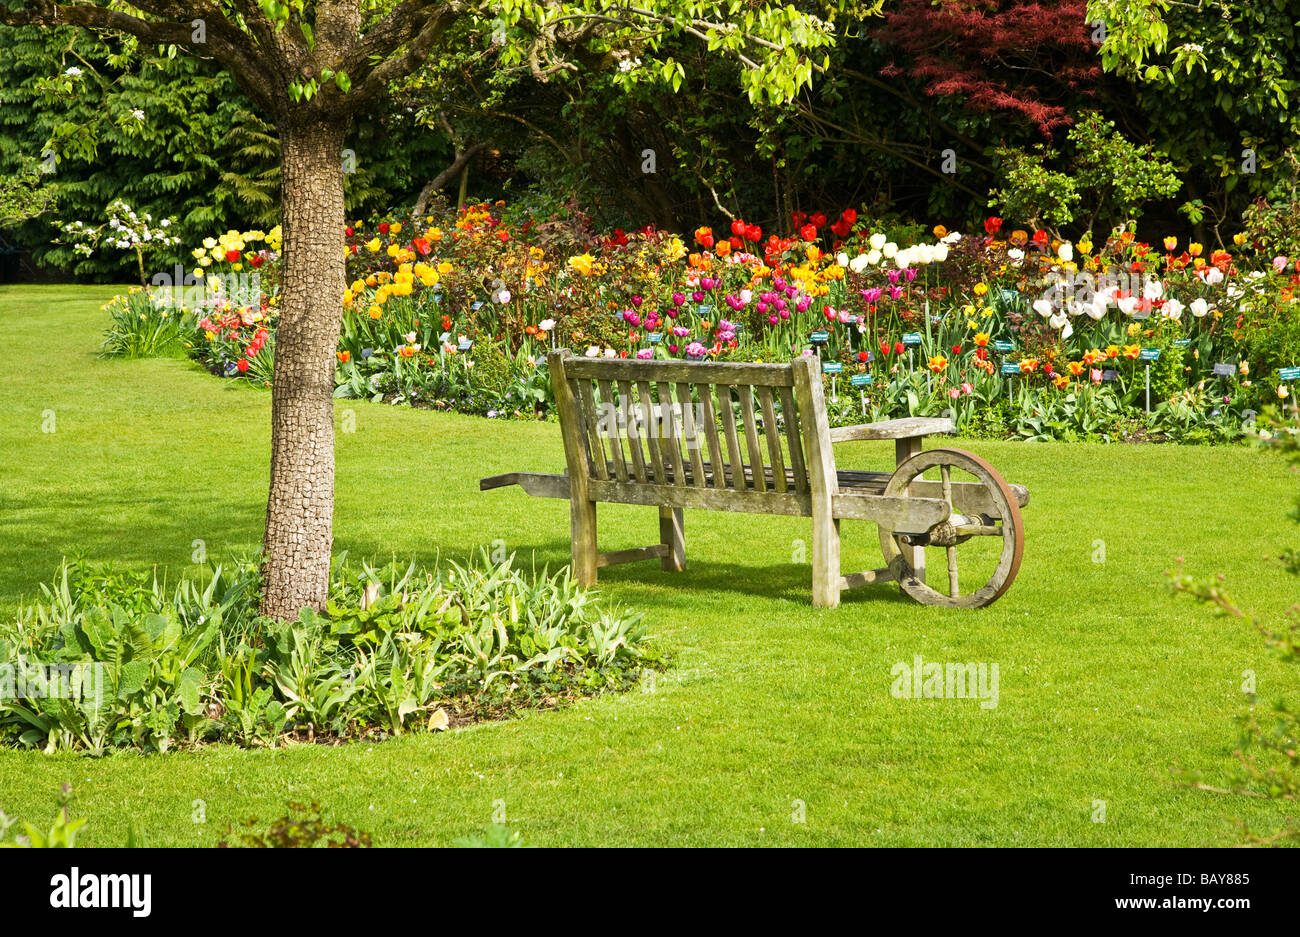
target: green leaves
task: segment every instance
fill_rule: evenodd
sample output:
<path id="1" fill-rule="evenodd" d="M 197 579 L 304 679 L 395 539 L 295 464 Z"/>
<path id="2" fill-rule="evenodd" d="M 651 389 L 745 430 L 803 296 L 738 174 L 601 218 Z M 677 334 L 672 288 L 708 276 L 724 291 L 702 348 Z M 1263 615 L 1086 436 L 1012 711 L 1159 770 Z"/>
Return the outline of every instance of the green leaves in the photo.
<path id="1" fill-rule="evenodd" d="M 257 619 L 245 578 L 215 570 L 205 582 L 184 581 L 168 594 L 153 580 L 72 564 L 45 590 L 46 602 L 20 616 L 35 687 L 45 661 L 58 661 L 74 675 L 68 684 L 82 691 L 71 694 L 51 688 L 19 700 L 0 700 L 0 741 L 54 751 L 76 748 L 99 753 L 112 746 L 164 753 L 176 745 L 221 738 L 249 746 L 275 746 L 286 731 L 343 736 L 372 727 L 396 736 L 416 726 L 446 728 L 446 720 L 429 720 L 445 704 L 490 714 L 502 705 L 629 685 L 643 666 L 653 662 L 639 617 L 598 605 L 565 574 L 525 576 L 509 562 L 422 570 L 411 564 L 354 570 L 341 560 L 334 567 L 330 606 L 324 616 L 305 609 L 296 623 L 280 624 Z M 18 635 L 1 631 L 0 652 L 19 646 Z"/>

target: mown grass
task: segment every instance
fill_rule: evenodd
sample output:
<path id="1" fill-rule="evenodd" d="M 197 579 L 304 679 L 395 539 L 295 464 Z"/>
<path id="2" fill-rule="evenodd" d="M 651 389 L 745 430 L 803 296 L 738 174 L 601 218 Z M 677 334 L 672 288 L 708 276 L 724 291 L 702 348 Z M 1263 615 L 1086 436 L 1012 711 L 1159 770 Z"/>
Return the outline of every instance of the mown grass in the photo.
<path id="1" fill-rule="evenodd" d="M 1261 697 L 1297 696 L 1295 682 L 1250 629 L 1169 595 L 1163 575 L 1181 555 L 1191 570 L 1225 573 L 1240 602 L 1276 612 L 1295 599 L 1295 581 L 1262 560 L 1294 533 L 1285 515 L 1296 483 L 1280 460 L 1245 448 L 962 442 L 1032 490 L 1025 564 L 1011 592 L 989 610 L 962 613 L 918 606 L 887 585 L 857 591 L 834 612 L 809 607 L 808 566 L 793 563 L 806 520 L 687 512 L 688 571 L 670 576 L 650 562 L 602 571 L 602 588 L 616 601 L 644 609 L 675 667 L 643 690 L 435 736 L 415 735 L 383 743 L 257 751 L 218 747 L 159 756 L 83 757 L 0 751 L 0 810 L 29 820 L 48 820 L 59 783 L 71 781 L 91 822 L 82 840 L 89 845 L 121 844 L 133 817 L 156 845 L 213 845 L 227 822 L 280 816 L 286 799 L 321 800 L 328 817 L 369 831 L 384 845 L 445 844 L 490 824 L 498 811 L 532 843 L 544 845 L 1200 845 L 1232 842 L 1234 815 L 1271 828 L 1282 814 L 1275 803 L 1229 799 L 1175 785 L 1170 767 L 1196 767 L 1221 782 L 1230 764 L 1243 671 L 1254 669 Z M 183 360 L 114 361 L 96 358 L 108 287 L 2 288 L 0 321 L 9 362 L 0 410 L 0 613 L 9 615 L 68 554 L 184 573 L 200 540 L 211 558 L 257 549 L 268 474 L 268 393 L 212 378 Z M 568 561 L 568 505 L 509 490 L 479 493 L 477 478 L 508 470 L 563 470 L 557 428 L 340 401 L 338 459 L 336 547 L 357 556 L 463 557 L 497 540 L 551 568 Z M 890 696 L 891 665 L 919 654 L 929 661 L 999 662 L 1000 705 L 987 711 L 974 700 L 899 700 Z M 652 509 L 601 507 L 602 549 L 639 546 L 657 539 Z M 877 566 L 875 528 L 846 522 L 845 569 Z M 877 443 L 841 447 L 840 467 L 886 467 L 893 453 Z M 1098 800 L 1106 802 L 1104 823 L 1092 822 Z"/>

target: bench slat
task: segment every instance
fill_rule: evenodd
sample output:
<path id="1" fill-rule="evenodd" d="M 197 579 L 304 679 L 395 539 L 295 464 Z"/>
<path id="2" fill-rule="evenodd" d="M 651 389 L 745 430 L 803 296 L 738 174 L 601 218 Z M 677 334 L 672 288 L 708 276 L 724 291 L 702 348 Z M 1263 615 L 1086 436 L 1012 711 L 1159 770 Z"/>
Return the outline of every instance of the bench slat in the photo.
<path id="1" fill-rule="evenodd" d="M 721 449 L 716 416 L 713 403 L 714 385 L 701 385 L 701 395 L 702 415 L 705 422 L 705 430 L 708 442 L 710 458 L 712 464 L 724 467 L 722 470 L 713 473 L 713 488 L 720 490 L 725 489 L 727 484 L 725 466 L 726 458 Z"/>
<path id="2" fill-rule="evenodd" d="M 671 472 L 672 481 L 679 486 L 685 486 L 685 461 L 683 457 L 676 415 L 673 409 L 673 399 L 671 385 L 665 382 L 657 384 L 659 405 L 660 427 L 667 429 L 668 436 L 660 436 L 661 448 L 666 470 Z"/>
<path id="3" fill-rule="evenodd" d="M 788 490 L 788 486 L 782 453 L 781 441 L 773 403 L 772 389 L 761 385 L 757 390 L 764 421 L 763 435 L 766 439 L 772 472 L 777 492 L 784 492 Z"/>
<path id="4" fill-rule="evenodd" d="M 766 480 L 763 473 L 757 470 L 765 464 L 763 454 L 758 444 L 758 437 L 753 404 L 753 389 L 749 386 L 742 386 L 738 388 L 741 408 L 749 464 L 755 467 L 753 478 L 757 491 L 762 492 L 767 490 Z"/>
<path id="5" fill-rule="evenodd" d="M 607 458 L 598 427 L 591 381 L 586 379 L 569 382 L 575 385 L 576 395 L 578 399 L 587 436 L 590 466 L 596 478 L 604 480 L 609 478 Z"/>
<path id="6" fill-rule="evenodd" d="M 646 468 L 640 435 L 643 424 L 633 396 L 630 381 L 618 381 L 619 406 L 623 422 L 627 429 L 628 446 L 632 464 L 632 471 L 637 481 L 647 482 Z"/>
<path id="7" fill-rule="evenodd" d="M 646 438 L 651 457 L 651 465 L 655 481 L 663 481 L 665 477 L 664 465 L 659 444 L 659 424 L 655 416 L 656 412 L 649 382 L 643 380 L 638 382 L 640 414 L 643 426 L 647 427 Z"/>
<path id="8" fill-rule="evenodd" d="M 606 417 L 605 428 L 616 477 L 621 481 L 627 481 L 629 477 L 622 449 L 622 437 L 624 430 L 618 418 L 621 414 L 621 408 L 616 407 L 610 380 L 598 380 L 601 411 Z"/>
<path id="9" fill-rule="evenodd" d="M 684 383 L 677 383 L 676 388 L 678 401 L 682 408 L 683 424 L 683 443 L 689 453 L 689 457 L 693 471 L 693 484 L 701 487 L 705 485 L 701 447 L 703 443 L 701 428 L 695 425 L 695 413 L 692 401 L 691 385 Z M 704 390 L 708 390 L 708 385 L 701 385 Z"/>
<path id="10" fill-rule="evenodd" d="M 779 392 L 785 421 L 785 431 L 789 449 L 795 490 L 800 493 L 807 493 L 809 489 L 806 467 L 802 451 L 802 442 L 799 431 L 799 420 L 791 388 L 780 388 Z"/>
<path id="11" fill-rule="evenodd" d="M 735 421 L 734 408 L 732 397 L 732 386 L 721 383 L 718 387 L 718 399 L 722 414 L 723 425 L 732 469 L 728 480 L 733 490 L 742 491 L 746 489 L 745 480 L 743 474 L 737 478 L 734 467 L 744 465 L 744 461 L 741 456 Z"/>

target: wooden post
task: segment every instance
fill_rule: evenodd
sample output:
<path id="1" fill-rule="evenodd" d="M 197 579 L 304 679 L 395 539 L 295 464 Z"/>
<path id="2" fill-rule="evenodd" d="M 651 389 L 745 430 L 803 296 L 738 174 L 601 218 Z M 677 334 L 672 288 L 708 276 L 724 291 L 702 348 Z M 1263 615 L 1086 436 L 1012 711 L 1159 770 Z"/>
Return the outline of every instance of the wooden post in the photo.
<path id="1" fill-rule="evenodd" d="M 659 515 L 660 543 L 668 547 L 668 552 L 661 559 L 661 567 L 664 571 L 680 572 L 685 569 L 684 524 L 683 509 L 660 506 Z"/>
<path id="2" fill-rule="evenodd" d="M 548 352 L 548 363 L 557 405 L 566 457 L 567 473 L 570 485 L 571 519 L 571 558 L 572 574 L 579 585 L 586 587 L 594 585 L 597 579 L 597 545 L 596 506 L 589 493 L 589 469 L 586 448 L 581 434 L 585 425 L 579 410 L 579 403 L 570 386 L 566 375 L 565 362 L 571 355 L 567 348 Z"/>
<path id="3" fill-rule="evenodd" d="M 808 471 L 812 498 L 812 580 L 813 602 L 815 606 L 833 608 L 838 606 L 840 598 L 840 554 L 839 521 L 833 517 L 833 499 L 839 488 L 817 360 L 803 355 L 792 363 L 795 394 L 798 402 L 800 423 L 805 433 Z"/>
<path id="4" fill-rule="evenodd" d="M 896 457 L 896 468 L 909 458 L 923 450 L 923 436 L 895 439 Z M 911 566 L 918 581 L 924 584 L 926 577 L 926 567 L 925 548 L 920 546 L 902 548 L 903 556 Z"/>

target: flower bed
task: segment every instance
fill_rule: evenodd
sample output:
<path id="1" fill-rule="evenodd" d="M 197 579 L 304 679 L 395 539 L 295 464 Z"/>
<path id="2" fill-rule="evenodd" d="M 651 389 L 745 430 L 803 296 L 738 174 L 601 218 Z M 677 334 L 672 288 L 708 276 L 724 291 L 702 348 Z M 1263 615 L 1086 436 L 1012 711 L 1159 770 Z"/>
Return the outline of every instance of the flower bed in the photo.
<path id="1" fill-rule="evenodd" d="M 964 433 L 1027 438 L 1231 440 L 1242 435 L 1257 410 L 1290 394 L 1288 368 L 1300 363 L 1300 277 L 1291 258 L 1258 256 L 1239 235 L 1233 252 L 1168 239 L 1152 246 L 1121 230 L 1099 243 L 1057 241 L 1042 231 L 1011 230 L 995 217 L 977 235 L 868 221 L 849 209 L 834 220 L 795 213 L 791 233 L 781 237 L 739 220 L 725 233 L 699 227 L 690 240 L 652 228 L 593 237 L 579 224 L 519 216 L 500 202 L 415 221 L 375 220 L 348 226 L 348 274 L 335 394 L 496 416 L 535 418 L 549 409 L 552 394 L 543 361 L 546 350 L 564 345 L 586 355 L 777 361 L 814 353 L 823 360 L 833 423 L 952 411 Z M 230 232 L 195 251 L 205 295 L 189 307 L 193 352 L 213 373 L 269 382 L 275 323 L 278 235 Z"/>
<path id="2" fill-rule="evenodd" d="M 629 686 L 659 660 L 647 645 L 640 616 L 611 608 L 561 574 L 528 576 L 506 562 L 465 567 L 448 562 L 440 569 L 349 567 L 341 557 L 334 566 L 327 609 L 321 616 L 304 609 L 299 621 L 282 624 L 257 616 L 258 575 L 252 563 L 210 570 L 200 579 L 184 579 L 169 591 L 152 574 L 132 574 L 79 563 L 65 564 L 40 601 L 0 627 L 0 745 L 100 753 L 117 747 L 156 752 L 218 739 L 247 746 L 275 745 L 285 740 L 330 741 L 435 729 Z"/>

